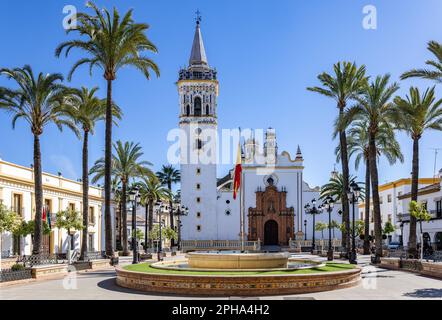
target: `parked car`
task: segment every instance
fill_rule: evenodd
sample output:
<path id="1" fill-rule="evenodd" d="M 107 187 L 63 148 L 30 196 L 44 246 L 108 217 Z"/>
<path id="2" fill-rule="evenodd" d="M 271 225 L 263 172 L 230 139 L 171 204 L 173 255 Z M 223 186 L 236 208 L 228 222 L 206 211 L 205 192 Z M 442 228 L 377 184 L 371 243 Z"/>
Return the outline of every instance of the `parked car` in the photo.
<path id="1" fill-rule="evenodd" d="M 389 248 L 387 249 L 391 249 L 394 250 L 399 249 L 401 245 L 400 242 L 390 242 L 387 247 Z"/>

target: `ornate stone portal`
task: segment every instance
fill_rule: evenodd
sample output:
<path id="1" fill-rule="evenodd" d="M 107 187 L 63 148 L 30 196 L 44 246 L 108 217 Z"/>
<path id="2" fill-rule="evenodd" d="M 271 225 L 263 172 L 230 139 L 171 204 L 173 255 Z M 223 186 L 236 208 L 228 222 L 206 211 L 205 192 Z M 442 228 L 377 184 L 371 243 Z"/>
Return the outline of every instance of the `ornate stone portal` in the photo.
<path id="1" fill-rule="evenodd" d="M 274 184 L 274 180 L 270 177 L 267 181 L 268 184 L 264 191 L 258 190 L 256 193 L 256 208 L 249 208 L 248 213 L 248 241 L 255 241 L 259 239 L 266 245 L 279 245 L 284 246 L 288 245 L 289 239 L 294 239 L 294 207 L 286 208 L 286 198 L 287 192 L 283 187 L 280 192 Z"/>

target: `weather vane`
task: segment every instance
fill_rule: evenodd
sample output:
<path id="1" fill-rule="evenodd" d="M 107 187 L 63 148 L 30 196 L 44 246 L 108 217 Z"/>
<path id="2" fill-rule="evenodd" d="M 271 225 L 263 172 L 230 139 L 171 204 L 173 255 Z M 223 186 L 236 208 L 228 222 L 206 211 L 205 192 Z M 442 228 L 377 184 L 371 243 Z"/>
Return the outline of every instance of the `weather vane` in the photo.
<path id="1" fill-rule="evenodd" d="M 201 21 L 202 20 L 201 13 L 199 10 L 198 8 L 196 12 L 195 11 L 196 17 L 195 19 L 197 24 L 199 24 Z"/>

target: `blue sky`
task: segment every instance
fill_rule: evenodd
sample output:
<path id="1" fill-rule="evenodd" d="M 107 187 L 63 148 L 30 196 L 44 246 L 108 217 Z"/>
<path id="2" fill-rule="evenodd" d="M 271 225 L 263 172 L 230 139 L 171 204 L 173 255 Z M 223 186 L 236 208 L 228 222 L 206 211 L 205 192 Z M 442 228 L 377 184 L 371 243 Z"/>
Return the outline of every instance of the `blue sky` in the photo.
<path id="1" fill-rule="evenodd" d="M 114 131 L 114 140 L 119 139 L 140 142 L 144 149 L 146 159 L 152 162 L 156 170 L 167 161 L 167 132 L 177 126 L 178 101 L 175 83 L 179 68 L 187 64 L 194 32 L 194 13 L 198 8 L 203 14 L 202 31 L 209 63 L 217 68 L 220 84 L 218 115 L 219 128 L 275 128 L 280 149 L 295 154 L 297 145 L 301 146 L 305 161 L 305 180 L 313 186 L 326 183 L 335 162 L 334 149 L 337 142 L 331 139 L 332 125 L 337 112 L 333 101 L 307 91 L 305 87 L 319 84 L 315 78 L 321 71 L 330 71 L 333 64 L 340 60 L 349 60 L 366 65 L 370 76 L 389 72 L 397 82 L 401 73 L 413 67 L 421 67 L 431 56 L 426 49 L 426 43 L 430 40 L 442 41 L 442 2 L 437 0 L 398 0 L 380 1 L 370 0 L 250 1 L 167 0 L 163 1 L 129 0 L 125 1 L 97 1 L 98 5 L 117 6 L 121 12 L 133 7 L 135 20 L 150 23 L 149 37 L 158 47 L 160 53 L 151 56 L 161 68 L 161 77 L 146 81 L 137 71 L 130 69 L 121 70 L 114 84 L 114 100 L 124 109 L 124 119 Z M 14 67 L 29 64 L 37 71 L 67 73 L 73 63 L 80 55 L 76 53 L 67 58 L 54 58 L 54 50 L 57 44 L 68 39 L 61 24 L 64 17 L 62 10 L 65 5 L 73 5 L 83 11 L 85 1 L 17 1 L 3 0 L 0 4 L 0 25 L 2 44 L 0 52 L 0 67 Z M 76 179 L 81 176 L 81 142 L 69 131 L 59 132 L 53 127 L 47 127 L 42 138 L 43 170 L 54 173 L 61 171 L 65 177 Z M 32 135 L 26 122 L 19 122 L 13 131 L 10 116 L 2 111 L 0 118 L 0 158 L 23 165 L 32 164 Z M 411 140 L 403 134 L 398 135 L 405 157 L 405 163 L 389 166 L 383 159 L 380 163 L 380 182 L 408 176 L 411 171 Z M 433 176 L 434 152 L 429 148 L 442 147 L 442 133 L 426 133 L 421 142 L 421 176 Z M 87 68 L 82 68 L 74 76 L 71 86 L 100 86 L 100 96 L 105 96 L 105 83 L 98 68 L 90 77 Z M 104 126 L 100 123 L 90 143 L 90 163 L 102 156 L 104 145 Z M 378 30 L 365 30 L 362 26 L 362 8 L 369 4 L 376 5 L 378 16 Z M 399 94 L 404 94 L 412 84 L 424 88 L 434 85 L 428 81 L 407 80 L 402 82 Z M 0 86 L 11 86 L 11 82 L 1 76 Z M 225 165 L 219 169 L 220 176 L 228 170 Z M 361 167 L 358 174 L 362 181 L 364 172 Z M 442 167 L 442 156 L 439 156 L 438 167 Z"/>

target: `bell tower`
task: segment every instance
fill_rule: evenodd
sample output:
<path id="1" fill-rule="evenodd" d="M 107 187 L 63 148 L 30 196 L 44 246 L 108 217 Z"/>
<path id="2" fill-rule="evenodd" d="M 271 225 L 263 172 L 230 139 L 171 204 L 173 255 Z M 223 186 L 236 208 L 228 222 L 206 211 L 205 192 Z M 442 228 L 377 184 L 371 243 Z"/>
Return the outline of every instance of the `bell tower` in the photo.
<path id="1" fill-rule="evenodd" d="M 188 67 L 180 70 L 177 84 L 179 97 L 180 157 L 181 181 L 181 203 L 188 208 L 188 216 L 182 217 L 181 240 L 192 240 L 217 239 L 216 212 L 217 195 L 216 190 L 217 184 L 216 171 L 217 149 L 217 108 L 218 86 L 217 73 L 215 69 L 209 66 L 202 37 L 200 25 L 202 20 L 198 11 L 194 36 Z"/>

